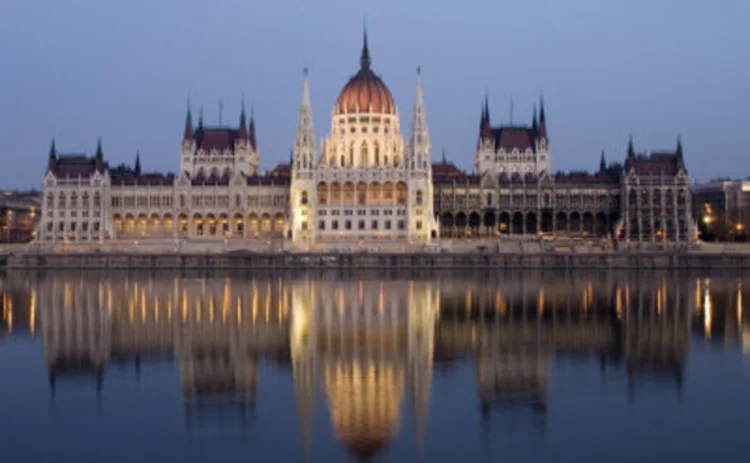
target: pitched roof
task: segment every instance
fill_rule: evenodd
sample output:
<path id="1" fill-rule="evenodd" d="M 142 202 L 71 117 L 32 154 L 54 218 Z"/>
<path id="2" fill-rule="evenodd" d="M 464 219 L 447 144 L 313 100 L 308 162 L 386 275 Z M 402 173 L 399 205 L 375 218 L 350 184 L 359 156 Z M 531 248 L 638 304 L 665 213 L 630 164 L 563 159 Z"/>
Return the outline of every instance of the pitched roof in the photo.
<path id="1" fill-rule="evenodd" d="M 682 167 L 682 162 L 679 155 L 673 152 L 654 152 L 649 155 L 642 154 L 626 158 L 625 165 L 626 170 L 630 171 L 632 168 L 637 175 L 642 176 L 676 176 Z"/>
<path id="2" fill-rule="evenodd" d="M 195 140 L 197 149 L 207 151 L 223 151 L 227 150 L 234 151 L 235 142 L 241 137 L 238 129 L 219 127 L 213 127 L 211 128 L 199 128 L 194 132 L 193 139 Z"/>
<path id="3" fill-rule="evenodd" d="M 135 170 L 124 165 L 121 165 L 113 169 L 109 169 L 111 181 L 111 185 L 125 185 L 129 186 L 134 185 L 163 186 L 169 186 L 174 185 L 175 175 L 171 173 L 139 173 Z"/>
<path id="4" fill-rule="evenodd" d="M 87 178 L 91 176 L 96 172 L 103 173 L 108 167 L 106 163 L 96 157 L 89 157 L 84 154 L 67 154 L 65 155 L 58 155 L 51 159 L 48 168 L 56 177 L 65 178 Z"/>
<path id="5" fill-rule="evenodd" d="M 537 129 L 528 127 L 510 126 L 500 127 L 491 129 L 491 136 L 494 140 L 495 144 L 495 150 L 502 149 L 508 151 L 515 149 L 520 151 L 524 151 L 528 149 L 532 151 L 536 151 L 536 142 L 540 137 Z"/>

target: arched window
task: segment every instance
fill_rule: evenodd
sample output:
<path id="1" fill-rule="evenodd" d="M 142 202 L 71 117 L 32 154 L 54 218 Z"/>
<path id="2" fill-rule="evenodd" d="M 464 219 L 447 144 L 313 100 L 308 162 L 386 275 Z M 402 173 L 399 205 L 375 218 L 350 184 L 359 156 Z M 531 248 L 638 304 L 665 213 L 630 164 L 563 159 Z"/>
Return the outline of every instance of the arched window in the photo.
<path id="1" fill-rule="evenodd" d="M 74 209 L 78 207 L 78 204 L 77 195 L 75 192 L 71 194 L 70 203 L 70 207 Z"/>
<path id="2" fill-rule="evenodd" d="M 422 190 L 417 190 L 416 195 L 416 204 L 419 206 L 423 205 L 423 194 Z"/>
<path id="3" fill-rule="evenodd" d="M 84 192 L 82 196 L 82 208 L 87 209 L 89 208 L 89 197 L 88 192 Z"/>
<path id="4" fill-rule="evenodd" d="M 305 190 L 303 190 L 300 195 L 300 204 L 303 205 L 307 205 L 308 203 L 308 192 Z"/>
<path id="5" fill-rule="evenodd" d="M 354 165 L 354 143 L 352 142 L 350 146 L 349 155 L 349 165 L 352 166 Z"/>
<path id="6" fill-rule="evenodd" d="M 99 192 L 95 192 L 94 194 L 94 198 L 93 203 L 94 208 L 100 208 L 101 206 L 101 196 Z"/>
<path id="7" fill-rule="evenodd" d="M 362 167 L 369 167 L 368 152 L 368 150 L 366 142 L 363 142 L 361 146 L 360 157 L 359 166 Z"/>
<path id="8" fill-rule="evenodd" d="M 380 166 L 380 151 L 379 144 L 376 142 L 374 145 L 374 165 L 376 166 Z"/>
<path id="9" fill-rule="evenodd" d="M 320 182 L 317 186 L 317 194 L 318 204 L 321 205 L 326 205 L 328 201 L 328 191 L 327 184 L 324 182 Z"/>

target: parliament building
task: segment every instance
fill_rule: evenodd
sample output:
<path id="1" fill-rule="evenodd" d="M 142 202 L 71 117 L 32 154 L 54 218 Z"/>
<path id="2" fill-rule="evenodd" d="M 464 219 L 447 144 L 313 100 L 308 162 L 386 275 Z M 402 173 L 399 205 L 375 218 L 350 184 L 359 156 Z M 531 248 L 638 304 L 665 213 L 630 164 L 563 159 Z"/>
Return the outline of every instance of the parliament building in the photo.
<path id="1" fill-rule="evenodd" d="M 529 125 L 492 126 L 487 100 L 482 107 L 473 170 L 470 174 L 445 159 L 433 161 L 419 70 L 409 135 L 402 134 L 398 107 L 385 82 L 374 71 L 365 33 L 359 68 L 340 92 L 333 109 L 329 136 L 316 143 L 307 73 L 304 78 L 293 153 L 289 162 L 262 173 L 254 116 L 247 117 L 243 104 L 237 127 L 204 125 L 202 113 L 195 124 L 188 106 L 177 173 L 143 172 L 138 156 L 133 166 L 111 166 L 105 159 L 100 141 L 95 154 L 59 154 L 53 140 L 43 181 L 42 215 L 35 239 L 41 244 L 128 242 L 223 242 L 249 248 L 266 246 L 271 242 L 303 250 L 331 249 L 341 245 L 369 248 L 394 244 L 414 247 L 447 240 L 538 236 L 600 238 L 628 243 L 691 243 L 695 238 L 689 181 L 680 141 L 671 152 L 636 153 L 631 139 L 623 163 L 606 163 L 603 152 L 597 171 L 556 173 L 550 171 L 551 149 L 543 100 Z"/>

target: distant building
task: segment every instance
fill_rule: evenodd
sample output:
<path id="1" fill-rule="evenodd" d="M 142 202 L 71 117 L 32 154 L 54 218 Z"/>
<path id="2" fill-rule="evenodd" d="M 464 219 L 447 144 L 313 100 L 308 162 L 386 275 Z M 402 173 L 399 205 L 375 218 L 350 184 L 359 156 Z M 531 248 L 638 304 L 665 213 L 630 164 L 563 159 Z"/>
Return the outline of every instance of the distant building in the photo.
<path id="1" fill-rule="evenodd" d="M 747 229 L 750 225 L 750 180 L 717 179 L 706 183 L 694 184 L 692 188 L 693 202 L 693 215 L 706 239 L 737 239 L 744 240 L 747 236 Z"/>
<path id="2" fill-rule="evenodd" d="M 40 192 L 33 190 L 29 191 L 0 191 L 0 243 L 25 243 L 30 241 L 34 238 L 40 215 Z"/>

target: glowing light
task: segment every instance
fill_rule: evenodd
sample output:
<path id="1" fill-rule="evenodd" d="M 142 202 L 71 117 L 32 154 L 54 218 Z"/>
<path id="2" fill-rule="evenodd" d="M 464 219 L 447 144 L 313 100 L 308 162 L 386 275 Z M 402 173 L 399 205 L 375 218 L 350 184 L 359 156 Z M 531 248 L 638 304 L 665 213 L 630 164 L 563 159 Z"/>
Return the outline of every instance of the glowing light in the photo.
<path id="1" fill-rule="evenodd" d="M 622 317 L 622 292 L 620 287 L 618 286 L 616 290 L 616 310 L 617 318 L 619 321 Z"/>
<path id="2" fill-rule="evenodd" d="M 140 311 L 142 324 L 145 324 L 146 320 L 146 312 L 147 308 L 146 297 L 146 293 L 145 289 L 142 289 L 141 294 Z"/>
<path id="3" fill-rule="evenodd" d="M 540 287 L 538 293 L 538 312 L 541 316 L 544 312 L 544 302 L 545 304 L 544 296 L 544 292 L 543 288 Z"/>
<path id="4" fill-rule="evenodd" d="M 737 319 L 738 329 L 742 330 L 742 316 L 743 312 L 742 301 L 742 286 L 741 282 L 738 282 L 737 289 L 737 300 L 736 305 Z"/>
<path id="5" fill-rule="evenodd" d="M 36 317 L 37 311 L 37 293 L 35 288 L 32 288 L 30 298 L 30 311 L 29 326 L 30 334 L 33 336 L 35 332 Z"/>
<path id="6" fill-rule="evenodd" d="M 706 339 L 710 339 L 712 334 L 712 305 L 710 293 L 710 289 L 707 283 L 704 296 L 704 331 Z"/>
<path id="7" fill-rule="evenodd" d="M 187 322 L 188 314 L 188 300 L 187 293 L 185 289 L 183 289 L 182 297 L 181 312 L 181 322 L 183 325 Z"/>

